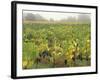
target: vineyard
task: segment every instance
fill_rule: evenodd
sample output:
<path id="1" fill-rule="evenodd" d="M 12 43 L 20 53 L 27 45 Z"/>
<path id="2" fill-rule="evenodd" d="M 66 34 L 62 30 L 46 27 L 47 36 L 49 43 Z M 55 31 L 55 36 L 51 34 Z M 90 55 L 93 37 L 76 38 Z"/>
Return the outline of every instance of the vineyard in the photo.
<path id="1" fill-rule="evenodd" d="M 78 23 L 79 24 L 73 23 L 42 23 L 36 22 L 38 23 L 23 23 L 23 44 L 22 48 L 23 52 L 22 57 L 22 68 L 24 69 L 49 68 L 69 67 L 79 67 L 90 66 L 91 64 L 91 30 L 91 26 L 90 24 L 86 24 Z"/>

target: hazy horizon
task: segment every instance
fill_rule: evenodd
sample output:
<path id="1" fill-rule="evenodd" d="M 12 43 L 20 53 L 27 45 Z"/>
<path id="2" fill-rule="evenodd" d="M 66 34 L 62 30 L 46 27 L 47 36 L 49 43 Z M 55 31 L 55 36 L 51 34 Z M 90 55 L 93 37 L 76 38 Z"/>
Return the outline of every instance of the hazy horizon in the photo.
<path id="1" fill-rule="evenodd" d="M 44 18 L 44 19 L 51 20 L 49 19 L 57 20 L 68 19 L 70 17 L 77 19 L 79 15 L 82 15 L 80 14 L 85 15 L 86 15 L 90 17 L 90 14 L 89 13 L 85 14 L 87 13 L 84 14 L 80 13 L 72 13 L 70 12 L 66 13 L 68 12 L 65 13 L 61 12 L 63 13 L 55 12 L 47 12 L 33 11 L 23 11 L 23 15 L 25 16 L 29 13 L 36 14 L 34 15 L 38 14 Z"/>

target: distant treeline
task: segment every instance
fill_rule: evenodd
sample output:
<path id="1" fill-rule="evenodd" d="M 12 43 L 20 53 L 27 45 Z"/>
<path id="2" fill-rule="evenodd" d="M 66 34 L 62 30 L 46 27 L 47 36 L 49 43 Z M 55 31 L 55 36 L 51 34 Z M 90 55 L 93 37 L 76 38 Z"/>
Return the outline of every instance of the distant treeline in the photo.
<path id="1" fill-rule="evenodd" d="M 55 20 L 52 18 L 49 19 L 51 20 L 48 20 L 42 16 L 43 15 L 38 14 L 26 13 L 28 14 L 23 14 L 23 20 L 26 21 L 40 21 L 45 22 L 43 21 L 48 22 L 46 21 L 51 22 L 76 22 L 89 23 L 91 22 L 91 19 L 89 15 L 85 14 L 80 14 L 77 18 L 75 17 L 71 17 L 73 16 L 66 17 L 63 19 L 59 20 Z"/>

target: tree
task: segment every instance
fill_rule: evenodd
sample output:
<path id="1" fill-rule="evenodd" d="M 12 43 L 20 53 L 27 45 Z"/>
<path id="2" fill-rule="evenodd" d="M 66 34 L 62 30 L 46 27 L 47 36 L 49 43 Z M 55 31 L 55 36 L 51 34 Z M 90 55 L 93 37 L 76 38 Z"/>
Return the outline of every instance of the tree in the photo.
<path id="1" fill-rule="evenodd" d="M 24 20 L 33 21 L 44 21 L 45 20 L 40 14 L 36 14 L 28 13 L 26 14 L 24 14 L 23 17 Z"/>
<path id="2" fill-rule="evenodd" d="M 52 18 L 50 18 L 50 22 L 54 22 L 54 19 Z"/>
<path id="3" fill-rule="evenodd" d="M 91 22 L 90 15 L 86 14 L 80 14 L 78 17 L 78 22 L 86 23 L 90 23 Z"/>
<path id="4" fill-rule="evenodd" d="M 67 22 L 76 22 L 76 18 L 75 17 L 71 17 L 71 16 L 67 18 Z"/>
<path id="5" fill-rule="evenodd" d="M 27 20 L 31 21 L 34 20 L 35 20 L 35 16 L 31 13 L 27 13 L 24 19 Z"/>

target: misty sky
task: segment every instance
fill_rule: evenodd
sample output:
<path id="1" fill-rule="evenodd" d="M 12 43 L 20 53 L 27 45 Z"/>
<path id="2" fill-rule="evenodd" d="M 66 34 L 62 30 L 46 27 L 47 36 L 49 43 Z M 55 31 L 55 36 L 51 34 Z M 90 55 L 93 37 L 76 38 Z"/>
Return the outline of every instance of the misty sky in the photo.
<path id="1" fill-rule="evenodd" d="M 23 13 L 24 15 L 28 13 L 37 14 L 41 15 L 43 17 L 48 20 L 52 19 L 51 18 L 55 20 L 67 19 L 69 17 L 73 17 L 77 19 L 79 17 L 77 16 L 81 14 L 79 13 L 66 13 L 68 12 L 64 13 L 52 12 L 47 12 L 33 11 L 23 11 Z M 85 14 L 88 15 L 90 14 Z"/>

